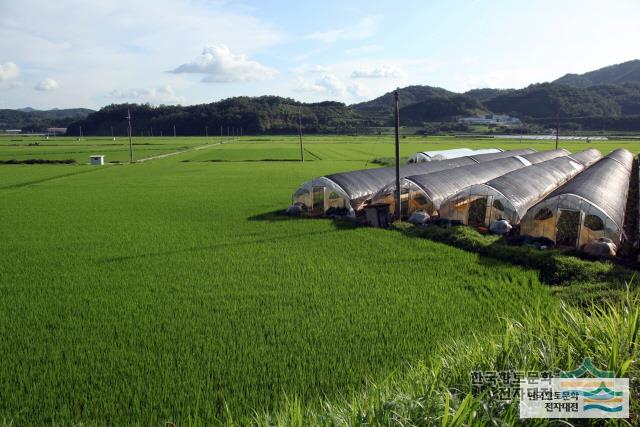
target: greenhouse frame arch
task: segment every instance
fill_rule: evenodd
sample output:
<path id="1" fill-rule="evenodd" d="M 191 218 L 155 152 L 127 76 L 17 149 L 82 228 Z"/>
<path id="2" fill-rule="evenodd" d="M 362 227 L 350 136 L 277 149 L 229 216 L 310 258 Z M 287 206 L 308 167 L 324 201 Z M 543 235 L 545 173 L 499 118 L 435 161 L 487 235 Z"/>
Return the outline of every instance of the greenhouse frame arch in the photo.
<path id="1" fill-rule="evenodd" d="M 503 219 L 514 225 L 519 223 L 531 206 L 538 202 L 553 191 L 567 182 L 601 158 L 601 153 L 595 149 L 589 149 L 572 155 L 559 157 L 513 171 L 485 183 L 473 185 L 462 190 L 448 199 L 441 205 L 440 214 L 443 218 L 460 221 L 465 224 L 475 227 L 489 228 L 492 222 Z"/>
<path id="2" fill-rule="evenodd" d="M 407 218 L 415 211 L 422 211 L 431 216 L 437 215 L 442 202 L 459 191 L 472 185 L 483 183 L 520 168 L 570 154 L 567 150 L 559 149 L 519 156 L 509 157 L 471 165 L 425 174 L 407 176 L 401 179 L 401 208 L 402 218 Z M 395 214 L 395 182 L 392 181 L 376 193 L 372 199 L 372 204 L 388 204 L 391 214 Z"/>
<path id="3" fill-rule="evenodd" d="M 395 179 L 395 167 L 383 167 L 359 170 L 323 176 L 303 183 L 292 195 L 292 204 L 300 207 L 303 215 L 313 216 L 332 215 L 349 216 L 354 217 L 368 205 L 374 193 Z M 523 149 L 455 158 L 451 159 L 417 163 L 400 166 L 400 177 L 433 172 L 481 163 L 501 158 L 531 154 L 536 151 L 532 149 Z"/>
<path id="4" fill-rule="evenodd" d="M 603 158 L 565 185 L 553 192 L 530 209 L 521 221 L 521 234 L 537 237 L 545 237 L 555 242 L 557 246 L 580 249 L 589 242 L 602 238 L 611 239 L 617 246 L 622 242 L 625 211 L 633 161 L 633 156 L 627 149 L 618 149 Z"/>

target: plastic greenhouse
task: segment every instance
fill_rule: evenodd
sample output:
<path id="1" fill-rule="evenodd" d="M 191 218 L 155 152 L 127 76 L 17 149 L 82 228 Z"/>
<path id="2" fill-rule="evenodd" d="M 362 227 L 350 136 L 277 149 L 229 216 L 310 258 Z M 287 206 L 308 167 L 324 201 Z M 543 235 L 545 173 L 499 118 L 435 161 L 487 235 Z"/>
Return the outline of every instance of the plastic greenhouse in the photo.
<path id="1" fill-rule="evenodd" d="M 406 218 L 416 211 L 424 211 L 430 216 L 437 215 L 441 203 L 449 197 L 472 185 L 483 183 L 520 168 L 569 154 L 565 149 L 559 149 L 519 156 L 510 157 L 424 174 L 408 176 L 401 180 L 401 207 L 402 217 Z M 372 199 L 373 204 L 388 204 L 391 213 L 395 215 L 395 179 L 377 192 Z"/>
<path id="2" fill-rule="evenodd" d="M 462 190 L 442 203 L 440 213 L 442 217 L 453 220 L 458 220 L 468 225 L 478 227 L 489 227 L 492 222 L 499 219 L 505 219 L 513 225 L 519 223 L 529 209 L 539 201 L 601 158 L 601 153 L 595 149 L 589 149 L 574 155 L 559 157 L 516 170 L 482 184 L 472 185 Z"/>
<path id="3" fill-rule="evenodd" d="M 481 149 L 475 150 L 467 148 L 460 148 L 458 149 L 443 150 L 419 152 L 410 156 L 407 162 L 409 164 L 414 163 L 427 162 L 435 160 L 440 160 L 456 158 L 466 156 L 495 153 L 503 152 L 503 150 L 496 148 Z"/>
<path id="4" fill-rule="evenodd" d="M 304 183 L 295 191 L 292 197 L 292 203 L 300 207 L 303 214 L 311 216 L 319 216 L 325 214 L 332 214 L 354 216 L 364 208 L 371 200 L 373 194 L 388 183 L 395 180 L 395 167 L 366 169 L 323 176 Z M 472 165 L 501 158 L 535 153 L 533 149 L 526 149 L 461 157 L 452 159 L 417 163 L 400 166 L 400 178 L 407 176 L 439 171 L 468 165 Z"/>
<path id="5" fill-rule="evenodd" d="M 633 155 L 627 149 L 618 149 L 606 156 L 562 187 L 556 190 L 530 209 L 521 221 L 521 234 L 549 238 L 559 246 L 581 248 L 588 243 L 603 237 L 611 239 L 617 246 L 621 243 L 624 218 L 633 159 Z"/>

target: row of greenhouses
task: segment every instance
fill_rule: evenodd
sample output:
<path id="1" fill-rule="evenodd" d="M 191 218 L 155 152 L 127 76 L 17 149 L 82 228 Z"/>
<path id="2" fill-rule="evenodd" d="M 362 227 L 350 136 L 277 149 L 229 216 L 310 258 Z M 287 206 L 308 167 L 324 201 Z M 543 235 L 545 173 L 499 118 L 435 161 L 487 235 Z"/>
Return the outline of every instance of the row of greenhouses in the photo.
<path id="1" fill-rule="evenodd" d="M 519 227 L 520 234 L 551 239 L 557 246 L 581 248 L 592 241 L 607 239 L 614 245 L 619 245 L 623 234 L 623 226 L 633 159 L 633 155 L 625 149 L 618 149 L 604 156 L 594 148 L 572 154 L 563 149 L 538 152 L 532 149 L 505 151 L 495 149 L 479 151 L 460 149 L 418 153 L 410 158 L 408 164 L 400 167 L 400 218 L 414 220 L 417 214 L 423 219 L 442 218 L 479 228 L 491 229 L 497 221 Z M 395 166 L 354 171 L 324 176 L 305 183 L 293 194 L 293 203 L 302 214 L 313 216 L 337 216 L 360 217 L 367 208 L 385 206 L 391 216 L 398 217 L 395 206 L 396 189 Z"/>

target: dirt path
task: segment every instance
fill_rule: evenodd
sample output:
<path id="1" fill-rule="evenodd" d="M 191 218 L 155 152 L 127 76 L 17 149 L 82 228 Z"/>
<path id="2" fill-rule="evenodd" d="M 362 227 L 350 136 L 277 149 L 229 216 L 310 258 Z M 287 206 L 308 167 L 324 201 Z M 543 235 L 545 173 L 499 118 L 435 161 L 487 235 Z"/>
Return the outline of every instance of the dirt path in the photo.
<path id="1" fill-rule="evenodd" d="M 204 149 L 223 144 L 225 142 L 217 142 L 219 143 L 214 143 L 185 149 L 173 152 L 166 153 L 152 156 L 135 160 L 136 163 L 139 163 L 168 157 L 188 152 L 192 151 L 196 151 Z"/>

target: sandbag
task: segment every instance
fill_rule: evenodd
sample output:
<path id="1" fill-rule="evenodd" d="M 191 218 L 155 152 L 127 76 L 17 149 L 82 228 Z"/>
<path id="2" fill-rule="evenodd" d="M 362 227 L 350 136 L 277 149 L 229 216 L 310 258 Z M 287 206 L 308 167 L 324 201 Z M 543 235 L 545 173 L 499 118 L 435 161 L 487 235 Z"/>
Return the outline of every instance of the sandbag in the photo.
<path id="1" fill-rule="evenodd" d="M 617 252 L 617 247 L 611 239 L 605 238 L 604 237 L 596 240 L 591 241 L 584 246 L 583 251 L 587 254 L 594 257 L 615 257 Z"/>
<path id="2" fill-rule="evenodd" d="M 300 205 L 296 204 L 289 206 L 289 208 L 287 208 L 286 213 L 291 216 L 300 216 L 302 213 L 302 208 Z"/>
<path id="3" fill-rule="evenodd" d="M 430 217 L 426 212 L 422 211 L 416 211 L 411 214 L 411 215 L 408 220 L 408 222 L 409 222 L 416 225 L 423 224 L 427 223 L 429 221 Z"/>
<path id="4" fill-rule="evenodd" d="M 493 221 L 490 225 L 489 230 L 493 233 L 497 234 L 501 234 L 501 235 L 509 233 L 512 228 L 513 228 L 511 224 L 506 220 L 502 219 L 500 219 Z"/>

